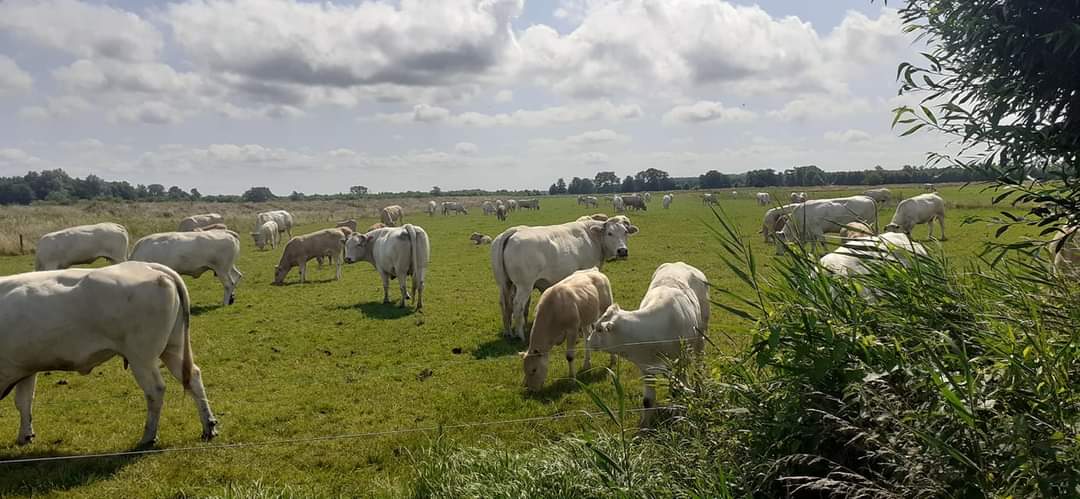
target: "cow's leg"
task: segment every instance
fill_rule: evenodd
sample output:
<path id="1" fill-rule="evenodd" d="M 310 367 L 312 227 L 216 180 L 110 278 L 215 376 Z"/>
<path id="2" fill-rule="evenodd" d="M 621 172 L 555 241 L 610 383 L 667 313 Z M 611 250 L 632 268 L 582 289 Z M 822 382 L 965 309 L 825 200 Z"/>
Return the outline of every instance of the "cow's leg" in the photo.
<path id="1" fill-rule="evenodd" d="M 512 322 L 514 333 L 520 339 L 525 340 L 525 329 L 527 318 L 526 316 L 531 295 L 532 287 L 518 286 L 514 297 L 513 304 Z"/>
<path id="2" fill-rule="evenodd" d="M 649 427 L 656 411 L 656 390 L 655 385 L 656 381 L 654 375 L 650 373 L 645 375 L 643 382 L 643 409 L 640 420 L 639 427 L 644 428 Z"/>
<path id="3" fill-rule="evenodd" d="M 301 284 L 305 283 L 306 277 L 306 261 L 302 261 L 299 265 L 299 269 L 300 281 Z"/>
<path id="4" fill-rule="evenodd" d="M 399 287 L 401 294 L 400 308 L 405 308 L 407 299 L 409 299 L 409 295 L 407 291 L 407 275 L 403 274 L 399 274 Z"/>
<path id="5" fill-rule="evenodd" d="M 417 312 L 421 310 L 423 305 L 422 296 L 424 288 L 424 282 L 422 278 L 418 278 L 416 274 L 412 275 L 413 293 L 416 298 L 415 304 Z"/>
<path id="6" fill-rule="evenodd" d="M 336 268 L 335 280 L 341 280 L 342 276 L 343 266 L 343 257 L 339 254 L 340 255 L 335 255 L 330 259 L 335 262 Z"/>
<path id="7" fill-rule="evenodd" d="M 574 368 L 575 350 L 577 339 L 578 331 L 575 329 L 568 332 L 566 336 L 566 352 L 565 356 L 568 363 L 569 378 L 576 378 L 576 372 Z"/>
<path id="8" fill-rule="evenodd" d="M 390 276 L 384 272 L 380 272 L 380 276 L 382 280 L 383 284 L 384 294 L 384 298 L 383 303 L 388 304 L 390 303 L 388 291 L 389 287 Z"/>
<path id="9" fill-rule="evenodd" d="M 223 303 L 226 307 L 234 302 L 235 283 L 232 277 L 231 271 L 217 273 L 217 277 L 222 284 L 224 289 L 224 294 Z"/>
<path id="10" fill-rule="evenodd" d="M 143 391 L 147 402 L 147 416 L 143 436 L 137 445 L 139 447 L 146 447 L 155 443 L 165 390 L 165 383 L 156 365 L 156 359 L 139 361 L 129 358 L 131 370 L 138 384 Z"/>
<path id="11" fill-rule="evenodd" d="M 938 216 L 937 219 L 939 223 L 941 234 L 940 240 L 943 241 L 947 240 L 945 233 L 945 229 L 944 218 L 943 216 Z"/>
<path id="12" fill-rule="evenodd" d="M 218 434 L 216 428 L 218 423 L 212 412 L 207 399 L 204 386 L 201 379 L 201 371 L 197 365 L 192 365 L 191 375 L 189 385 L 186 390 L 194 401 L 197 407 L 203 429 L 202 438 L 208 441 Z M 183 369 L 182 346 L 170 344 L 162 355 L 161 359 L 174 377 L 183 384 Z"/>
<path id="13" fill-rule="evenodd" d="M 502 331 L 504 336 L 509 337 L 512 333 L 513 304 L 514 288 L 513 284 L 507 284 L 504 286 L 500 285 L 499 293 L 500 309 L 503 323 L 503 327 Z"/>
<path id="14" fill-rule="evenodd" d="M 32 406 L 35 394 L 36 380 L 36 372 L 18 382 L 15 386 L 15 403 L 20 415 L 20 427 L 17 439 L 17 445 L 27 445 L 34 439 L 35 435 L 32 425 Z"/>
<path id="15" fill-rule="evenodd" d="M 583 370 L 587 371 L 591 369 L 591 352 L 588 345 L 588 338 L 591 331 L 591 324 L 580 330 L 584 354 L 584 361 L 582 367 Z M 576 347 L 576 340 L 575 345 L 571 345 Z"/>

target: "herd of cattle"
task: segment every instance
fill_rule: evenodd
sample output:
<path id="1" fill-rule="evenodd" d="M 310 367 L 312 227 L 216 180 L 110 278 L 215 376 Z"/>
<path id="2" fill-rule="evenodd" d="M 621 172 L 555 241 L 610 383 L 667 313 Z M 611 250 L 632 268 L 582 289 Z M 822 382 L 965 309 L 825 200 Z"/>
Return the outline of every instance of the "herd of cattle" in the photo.
<path id="1" fill-rule="evenodd" d="M 177 231 L 152 234 L 137 240 L 128 252 L 128 230 L 116 223 L 103 223 L 65 229 L 42 236 L 37 247 L 34 272 L 0 278 L 0 322 L 19 325 L 0 332 L 0 400 L 14 390 L 21 421 L 17 442 L 24 445 L 34 439 L 31 410 L 37 372 L 56 370 L 87 372 L 118 354 L 126 361 L 147 400 L 147 419 L 140 446 L 154 443 L 166 385 L 157 366 L 160 360 L 196 402 L 205 440 L 215 436 L 217 422 L 210 409 L 190 344 L 190 300 L 181 274 L 196 277 L 212 270 L 224 287 L 223 304 L 232 304 L 242 273 L 235 267 L 240 254 L 240 236 L 226 226 L 220 214 L 203 214 L 181 219 Z M 490 244 L 491 267 L 497 284 L 503 334 L 529 342 L 522 357 L 526 388 L 539 391 L 545 382 L 551 349 L 564 342 L 571 377 L 578 337 L 584 339 L 585 369 L 590 367 L 590 351 L 599 350 L 628 359 L 646 376 L 644 408 L 655 408 L 654 376 L 687 347 L 701 352 L 709 322 L 708 278 L 698 269 L 679 261 L 658 266 L 637 311 L 623 310 L 612 298 L 612 284 L 601 271 L 606 262 L 629 258 L 628 237 L 639 232 L 628 216 L 593 214 L 560 225 L 510 227 L 494 238 L 474 232 L 470 238 L 477 244 Z M 937 221 L 944 241 L 945 202 L 935 191 L 902 200 L 882 234 L 875 231 L 878 209 L 893 197 L 888 189 L 871 189 L 862 195 L 830 199 L 807 199 L 806 193 L 791 193 L 792 203 L 766 210 L 761 233 L 781 251 L 787 242 L 809 243 L 812 251 L 827 233 L 839 233 L 845 243 L 820 258 L 820 267 L 840 275 L 869 274 L 865 256 L 871 253 L 905 265 L 908 254 L 925 255 L 927 250 L 909 238 L 915 225 Z M 292 236 L 294 217 L 282 209 L 257 214 L 251 235 L 258 250 L 278 247 L 282 233 L 287 237 L 272 283 L 281 285 L 292 268 L 299 267 L 300 281 L 304 283 L 308 261 L 328 259 L 341 280 L 343 263 L 370 262 L 382 278 L 385 304 L 390 302 L 389 282 L 398 279 L 401 308 L 413 298 L 416 310 L 422 310 L 424 283 L 430 256 L 429 237 L 422 227 L 405 223 L 401 205 L 383 207 L 380 222 L 360 232 L 354 219 L 304 235 Z M 539 209 L 539 200 L 483 201 L 483 212 L 503 219 L 517 209 Z M 629 208 L 646 210 L 651 194 L 611 196 L 611 204 L 619 214 Z M 1080 244 L 1074 239 L 1054 260 L 1059 269 L 1080 263 Z M 426 213 L 468 214 L 461 202 L 428 202 Z M 533 289 L 541 292 L 529 336 L 524 333 Z M 68 269 L 105 258 L 113 265 L 97 269 Z M 598 207 L 596 196 L 580 196 L 579 205 Z M 754 196 L 763 206 L 773 202 L 769 193 Z M 716 193 L 703 194 L 704 203 L 718 202 Z M 674 196 L 665 193 L 662 206 L 669 208 Z M 642 412 L 642 425 L 650 422 L 652 410 Z"/>

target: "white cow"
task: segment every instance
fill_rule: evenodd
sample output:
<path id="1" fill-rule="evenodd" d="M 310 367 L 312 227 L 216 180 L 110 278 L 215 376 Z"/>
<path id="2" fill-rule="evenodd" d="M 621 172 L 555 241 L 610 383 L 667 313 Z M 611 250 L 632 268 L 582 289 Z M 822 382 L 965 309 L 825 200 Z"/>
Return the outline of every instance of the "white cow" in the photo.
<path id="1" fill-rule="evenodd" d="M 482 210 L 484 216 L 491 215 L 495 214 L 495 208 L 494 204 L 489 201 L 484 200 L 481 206 Z"/>
<path id="2" fill-rule="evenodd" d="M 929 192 L 934 192 L 936 191 L 936 187 L 931 183 L 927 183 L 923 184 L 924 191 Z"/>
<path id="3" fill-rule="evenodd" d="M 203 232 L 171 232 L 152 234 L 142 238 L 134 244 L 129 260 L 159 263 L 168 267 L 180 274 L 198 278 L 207 270 L 213 271 L 224 286 L 223 304 L 228 305 L 235 301 L 235 288 L 244 275 L 235 267 L 240 251 L 239 235 L 231 231 L 205 231 Z"/>
<path id="4" fill-rule="evenodd" d="M 699 358 L 704 349 L 704 342 L 708 329 L 709 314 L 708 281 L 701 271 L 682 262 L 662 264 L 654 273 L 649 288 L 636 311 L 624 311 L 616 304 L 612 304 L 598 321 L 595 330 L 587 339 L 588 348 L 614 353 L 634 363 L 645 377 L 644 392 L 644 411 L 641 418 L 641 426 L 648 426 L 656 406 L 655 376 L 666 371 L 669 360 L 682 357 L 684 345 L 689 346 Z"/>
<path id="5" fill-rule="evenodd" d="M 428 216 L 433 216 L 437 210 L 438 206 L 436 202 L 432 200 L 427 203 L 427 206 L 425 211 L 430 215 Z"/>
<path id="6" fill-rule="evenodd" d="M 507 203 L 507 207 L 510 212 L 513 212 L 517 210 L 518 206 L 518 204 L 516 200 L 508 200 Z"/>
<path id="7" fill-rule="evenodd" d="M 651 200 L 651 194 L 650 192 L 646 192 L 641 196 L 644 198 L 645 202 L 650 202 Z"/>
<path id="8" fill-rule="evenodd" d="M 778 254 L 783 254 L 786 242 L 810 242 L 812 252 L 821 242 L 825 233 L 838 233 L 845 225 L 855 222 L 865 222 L 873 224 L 876 219 L 876 204 L 872 198 L 860 195 L 843 198 L 812 200 L 796 205 L 790 214 L 783 230 L 777 233 L 775 240 Z"/>
<path id="9" fill-rule="evenodd" d="M 458 202 L 443 202 L 441 206 L 443 215 L 446 215 L 451 212 L 455 213 L 459 213 L 467 215 L 467 211 L 463 204 Z"/>
<path id="10" fill-rule="evenodd" d="M 127 230 L 121 225 L 114 223 L 101 223 L 92 225 L 77 226 L 49 233 L 41 237 L 36 247 L 35 270 L 52 270 L 65 269 L 73 265 L 89 264 L 100 258 L 105 258 L 114 264 L 127 260 L 128 236 Z"/>
<path id="11" fill-rule="evenodd" d="M 704 205 L 718 205 L 718 199 L 716 193 L 704 193 L 702 199 Z"/>
<path id="12" fill-rule="evenodd" d="M 127 262 L 99 269 L 76 269 L 26 273 L 0 278 L 0 322 L 6 326 L 0 329 L 0 400 L 14 389 L 16 405 L 21 415 L 17 444 L 29 444 L 35 436 L 32 424 L 32 409 L 37 373 L 45 371 L 75 371 L 88 375 L 97 366 L 118 355 L 124 358 L 144 394 L 147 405 L 147 417 L 139 447 L 154 444 L 166 386 L 159 370 L 160 360 L 194 400 L 201 419 L 203 440 L 209 440 L 216 435 L 216 422 L 208 403 L 199 367 L 194 363 L 190 342 L 190 308 L 188 292 L 181 277 L 167 267 L 153 263 Z"/>
<path id="13" fill-rule="evenodd" d="M 404 308 L 411 297 L 406 288 L 406 276 L 412 276 L 412 293 L 415 297 L 416 310 L 421 311 L 425 278 L 430 256 L 430 246 L 427 234 L 421 227 L 408 224 L 401 227 L 379 229 L 363 234 L 354 234 L 346 240 L 345 251 L 345 261 L 350 264 L 360 261 L 366 261 L 372 263 L 381 276 L 384 290 L 384 303 L 390 303 L 388 288 L 390 279 L 398 278 L 401 294 L 400 307 Z"/>
<path id="14" fill-rule="evenodd" d="M 771 195 L 766 192 L 759 192 L 754 195 L 756 200 L 759 205 L 763 206 L 771 204 L 772 200 Z"/>
<path id="15" fill-rule="evenodd" d="M 792 204 L 802 203 L 807 201 L 807 194 L 804 192 L 792 192 L 789 197 Z"/>
<path id="16" fill-rule="evenodd" d="M 525 200 L 517 200 L 518 206 L 523 209 L 531 209 L 540 210 L 540 204 L 538 199 L 527 199 Z"/>
<path id="17" fill-rule="evenodd" d="M 1052 252 L 1054 269 L 1060 275 L 1064 275 L 1075 276 L 1080 275 L 1080 232 L 1077 230 L 1079 226 L 1071 226 L 1064 229 L 1056 234 L 1048 248 Z M 1061 241 L 1067 237 L 1069 238 L 1063 242 Z"/>
<path id="18" fill-rule="evenodd" d="M 277 224 L 279 233 L 286 233 L 291 238 L 291 230 L 294 225 L 294 220 L 292 215 L 288 212 L 284 210 L 273 210 L 257 214 L 255 228 L 256 232 L 260 226 L 267 221 L 272 220 Z"/>
<path id="19" fill-rule="evenodd" d="M 491 252 L 492 268 L 499 289 L 504 335 L 515 334 L 519 339 L 525 340 L 525 322 L 532 290 L 538 289 L 542 291 L 576 271 L 593 267 L 601 268 L 606 260 L 628 257 L 627 239 L 629 235 L 638 232 L 638 228 L 630 224 L 628 218 L 620 217 L 602 222 L 591 220 L 569 222 L 559 225 L 534 227 L 522 226 L 513 227 L 500 234 L 493 243 Z"/>
<path id="20" fill-rule="evenodd" d="M 595 208 L 598 207 L 598 198 L 594 196 L 585 196 L 583 202 L 586 207 L 591 207 Z"/>
<path id="21" fill-rule="evenodd" d="M 730 196 L 733 198 L 737 198 L 738 196 L 738 192 L 734 190 L 732 192 L 731 190 Z"/>
<path id="22" fill-rule="evenodd" d="M 791 213 L 798 204 L 789 204 L 767 210 L 763 218 L 762 228 L 761 232 L 764 236 L 765 243 L 769 243 L 773 241 L 778 231 L 782 230 L 787 220 L 787 216 Z"/>
<path id="23" fill-rule="evenodd" d="M 647 205 L 645 199 L 639 195 L 632 195 L 622 196 L 622 202 L 623 206 L 627 209 L 632 208 L 637 211 L 643 210 L 647 212 Z"/>
<path id="24" fill-rule="evenodd" d="M 910 255 L 927 256 L 927 252 L 921 244 L 913 242 L 905 234 L 896 232 L 887 232 L 876 236 L 867 236 L 846 240 L 844 244 L 832 252 L 820 258 L 819 264 L 824 268 L 836 274 L 845 276 L 870 274 L 872 268 L 870 262 L 874 260 L 881 261 L 899 262 L 904 265 L 910 265 Z"/>
<path id="25" fill-rule="evenodd" d="M 895 231 L 902 232 L 910 236 L 915 225 L 927 223 L 929 233 L 927 237 L 933 237 L 933 231 L 932 222 L 937 220 L 941 230 L 940 240 L 946 240 L 944 220 L 945 216 L 945 202 L 937 193 L 929 193 L 902 200 L 898 205 L 891 222 L 886 227 L 886 231 Z"/>
<path id="26" fill-rule="evenodd" d="M 882 204 L 888 203 L 892 196 L 892 194 L 890 190 L 886 188 L 878 188 L 876 189 L 869 189 L 863 192 L 862 194 L 870 197 L 874 199 L 877 203 Z"/>
<path id="27" fill-rule="evenodd" d="M 279 231 L 276 222 L 272 220 L 266 220 L 256 231 L 251 233 L 256 247 L 260 251 L 265 249 L 267 245 L 275 249 L 279 242 Z M 350 220 L 355 228 L 355 220 Z M 338 226 L 342 226 L 340 222 Z"/>
<path id="28" fill-rule="evenodd" d="M 623 213 L 625 210 L 625 204 L 623 198 L 617 195 L 612 197 L 613 207 L 616 213 Z"/>
<path id="29" fill-rule="evenodd" d="M 182 219 L 178 227 L 178 231 L 183 232 L 188 231 L 192 231 L 197 228 L 202 228 L 210 225 L 219 224 L 224 224 L 224 218 L 222 215 L 215 213 L 211 213 L 207 214 L 195 215 Z"/>
<path id="30" fill-rule="evenodd" d="M 665 194 L 662 199 L 662 205 L 664 209 L 669 209 L 670 206 L 673 200 L 673 196 L 670 194 Z"/>

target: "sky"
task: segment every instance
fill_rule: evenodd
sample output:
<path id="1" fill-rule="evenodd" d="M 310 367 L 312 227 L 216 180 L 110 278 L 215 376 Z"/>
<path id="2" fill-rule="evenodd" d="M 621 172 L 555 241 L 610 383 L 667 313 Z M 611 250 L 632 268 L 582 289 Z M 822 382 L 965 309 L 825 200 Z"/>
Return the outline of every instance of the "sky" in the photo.
<path id="1" fill-rule="evenodd" d="M 1 0 L 0 5 L 0 176 L 21 175 L 30 170 L 62 168 L 72 175 L 198 188 L 204 194 L 239 193 L 251 186 L 268 186 L 275 194 L 345 192 L 354 184 L 378 191 L 478 188 L 545 188 L 559 177 L 592 177 L 597 171 L 614 171 L 622 177 L 654 166 L 675 176 L 815 164 L 829 171 L 923 164 L 926 152 L 942 149 L 945 140 L 925 133 L 902 138 L 891 127 L 891 109 L 912 99 L 897 96 L 896 65 L 902 61 L 919 61 L 918 48 L 902 30 L 897 12 L 879 0 L 425 0 L 326 2 L 279 0 L 185 0 L 176 2 L 48 0 Z"/>

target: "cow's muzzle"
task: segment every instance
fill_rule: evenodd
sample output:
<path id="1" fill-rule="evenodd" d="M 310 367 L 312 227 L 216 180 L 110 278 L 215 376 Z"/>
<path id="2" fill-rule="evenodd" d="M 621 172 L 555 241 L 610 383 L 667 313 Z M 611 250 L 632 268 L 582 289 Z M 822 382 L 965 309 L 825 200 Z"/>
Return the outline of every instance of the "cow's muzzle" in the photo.
<path id="1" fill-rule="evenodd" d="M 627 258 L 628 256 L 628 249 L 626 248 L 621 248 L 617 249 L 616 254 L 617 258 Z"/>

